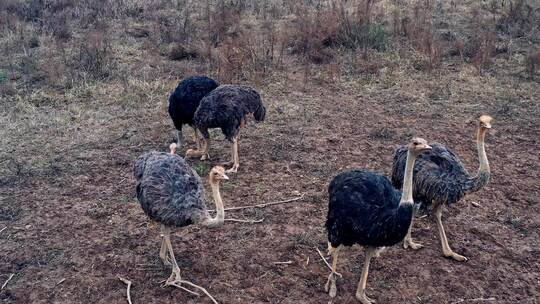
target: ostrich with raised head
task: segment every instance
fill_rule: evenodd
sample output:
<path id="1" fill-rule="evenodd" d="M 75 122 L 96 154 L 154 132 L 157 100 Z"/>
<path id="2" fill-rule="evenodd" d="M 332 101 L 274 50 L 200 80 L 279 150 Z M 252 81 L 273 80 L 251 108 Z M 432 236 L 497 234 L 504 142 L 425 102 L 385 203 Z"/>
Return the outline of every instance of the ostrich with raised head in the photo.
<path id="1" fill-rule="evenodd" d="M 183 136 L 182 131 L 183 125 L 188 125 L 192 127 L 194 131 L 194 136 L 197 146 L 200 146 L 199 136 L 193 120 L 195 112 L 199 105 L 202 98 L 220 85 L 214 80 L 208 77 L 202 76 L 195 76 L 184 79 L 180 82 L 169 98 L 168 111 L 170 116 L 177 131 L 177 144 L 181 147 L 183 140 Z"/>
<path id="2" fill-rule="evenodd" d="M 356 293 L 356 297 L 361 303 L 368 304 L 375 302 L 365 294 L 370 261 L 373 256 L 377 256 L 383 247 L 391 246 L 403 240 L 411 223 L 413 213 L 412 172 L 416 157 L 425 151 L 431 148 L 423 138 L 413 138 L 408 146 L 406 165 L 406 171 L 403 183 L 403 193 L 396 190 L 387 178 L 381 175 L 365 170 L 358 169 L 345 172 L 336 176 L 329 185 L 329 207 L 326 225 L 328 234 L 329 248 L 332 255 L 332 271 L 329 276 L 325 288 L 331 297 L 335 297 L 337 292 L 336 283 L 338 252 L 341 246 L 350 246 L 357 244 L 365 248 L 365 260 L 361 277 Z"/>
<path id="3" fill-rule="evenodd" d="M 479 119 L 479 126 L 477 132 L 477 147 L 480 166 L 475 176 L 468 173 L 460 159 L 450 150 L 441 144 L 435 143 L 431 144 L 433 149 L 428 153 L 423 154 L 417 161 L 414 169 L 413 188 L 413 195 L 416 202 L 420 204 L 420 208 L 433 212 L 436 220 L 444 256 L 459 261 L 467 261 L 466 257 L 456 253 L 450 248 L 441 219 L 443 206 L 455 204 L 468 194 L 480 190 L 490 181 L 490 168 L 486 154 L 484 141 L 486 132 L 491 128 L 492 117 L 483 114 Z M 397 188 L 401 187 L 405 168 L 406 148 L 398 148 L 394 156 L 392 179 L 393 185 Z M 404 241 L 404 248 L 420 249 L 423 245 L 413 242 L 410 229 Z"/>
<path id="4" fill-rule="evenodd" d="M 217 227 L 222 225 L 225 219 L 224 208 L 219 189 L 221 181 L 228 178 L 223 167 L 217 166 L 213 167 L 208 175 L 216 208 L 217 214 L 214 218 L 210 217 L 205 205 L 203 184 L 200 177 L 180 156 L 175 154 L 176 144 L 172 143 L 170 153 L 158 152 L 154 151 L 145 153 L 136 160 L 134 167 L 134 175 L 137 181 L 136 191 L 138 199 L 143 210 L 150 219 L 161 224 L 162 241 L 159 255 L 164 264 L 168 265 L 172 264 L 172 273 L 165 284 L 180 287 L 182 283 L 197 287 L 193 284 L 181 279 L 179 266 L 176 261 L 170 239 L 170 227 L 183 227 L 194 224 L 201 224 L 208 227 Z"/>
<path id="5" fill-rule="evenodd" d="M 221 85 L 203 98 L 195 114 L 194 119 L 196 127 L 203 136 L 202 148 L 197 150 L 189 149 L 186 153 L 186 157 L 199 157 L 204 160 L 209 158 L 210 135 L 207 129 L 214 128 L 220 128 L 225 136 L 232 144 L 231 159 L 232 167 L 225 172 L 237 172 L 239 167 L 238 148 L 238 135 L 241 127 L 245 126 L 248 115 L 253 114 L 255 121 L 260 122 L 265 119 L 266 109 L 262 102 L 260 94 L 251 87 L 240 85 Z"/>

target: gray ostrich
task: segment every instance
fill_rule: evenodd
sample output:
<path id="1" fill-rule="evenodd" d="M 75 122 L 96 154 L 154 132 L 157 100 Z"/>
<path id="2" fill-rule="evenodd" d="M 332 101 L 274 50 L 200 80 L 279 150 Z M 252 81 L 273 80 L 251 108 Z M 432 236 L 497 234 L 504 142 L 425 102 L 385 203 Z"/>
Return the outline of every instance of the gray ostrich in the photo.
<path id="1" fill-rule="evenodd" d="M 238 150 L 238 135 L 241 127 L 245 126 L 248 114 L 253 114 L 255 121 L 259 122 L 265 120 L 266 109 L 258 92 L 251 87 L 239 85 L 221 85 L 205 96 L 201 101 L 199 106 L 194 115 L 194 120 L 196 127 L 203 136 L 202 150 L 198 150 L 190 149 L 186 151 L 186 157 L 199 157 L 204 160 L 209 158 L 209 153 L 210 137 L 208 129 L 213 128 L 220 128 L 225 136 L 232 144 L 231 159 L 232 167 L 225 172 L 237 172 L 239 167 Z"/>
<path id="2" fill-rule="evenodd" d="M 211 297 L 203 288 L 181 279 L 180 269 L 176 261 L 170 239 L 170 226 L 183 227 L 194 224 L 200 224 L 211 228 L 221 226 L 225 219 L 224 208 L 219 189 L 221 180 L 229 180 L 222 166 L 214 166 L 208 174 L 217 213 L 216 217 L 212 218 L 207 211 L 204 199 L 204 188 L 201 179 L 195 171 L 189 167 L 182 157 L 175 154 L 177 145 L 173 143 L 170 147 L 171 153 L 158 152 L 154 151 L 145 153 L 136 160 L 134 167 L 134 175 L 137 181 L 136 192 L 142 208 L 149 218 L 161 224 L 162 240 L 159 256 L 165 265 L 172 265 L 172 272 L 165 285 L 175 286 L 190 291 L 180 285 L 184 283 L 201 289 Z"/>
<path id="3" fill-rule="evenodd" d="M 474 177 L 467 171 L 457 156 L 442 144 L 434 143 L 430 152 L 421 155 L 417 160 L 414 169 L 414 199 L 421 207 L 434 211 L 444 256 L 459 261 L 466 261 L 467 258 L 452 251 L 449 245 L 441 219 L 443 206 L 455 204 L 467 194 L 481 190 L 490 180 L 490 169 L 485 150 L 484 140 L 486 132 L 491 128 L 492 117 L 483 114 L 479 119 L 479 127 L 477 133 L 477 147 L 480 166 L 477 173 Z M 394 187 L 401 188 L 405 167 L 406 147 L 401 147 L 395 152 L 393 165 L 392 180 Z M 404 242 L 404 248 L 420 249 L 423 245 L 413 242 L 411 235 L 412 222 Z"/>

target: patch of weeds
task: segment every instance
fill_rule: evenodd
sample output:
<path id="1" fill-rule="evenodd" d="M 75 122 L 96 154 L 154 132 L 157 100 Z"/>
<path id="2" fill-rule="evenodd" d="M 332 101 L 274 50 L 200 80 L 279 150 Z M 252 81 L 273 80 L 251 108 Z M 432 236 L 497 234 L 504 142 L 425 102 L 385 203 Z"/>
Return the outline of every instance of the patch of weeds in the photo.
<path id="1" fill-rule="evenodd" d="M 311 232 L 307 231 L 309 232 L 304 232 L 298 235 L 296 235 L 295 240 L 297 244 L 299 244 L 309 246 L 314 246 L 318 243 L 317 238 L 317 236 L 312 232 Z"/>
<path id="2" fill-rule="evenodd" d="M 4 70 L 0 69 L 0 85 L 6 82 L 7 82 L 8 78 L 7 72 Z"/>
<path id="3" fill-rule="evenodd" d="M 16 206 L 12 204 L 1 204 L 0 207 L 0 221 L 15 221 L 19 219 L 21 215 L 21 209 Z"/>
<path id="4" fill-rule="evenodd" d="M 107 210 L 101 205 L 100 205 L 93 203 L 86 210 L 84 214 L 93 219 L 98 219 L 106 217 L 110 215 L 110 212 Z"/>
<path id="5" fill-rule="evenodd" d="M 379 286 L 384 289 L 390 289 L 394 287 L 394 284 L 392 282 L 384 280 L 383 280 L 379 282 Z"/>
<path id="6" fill-rule="evenodd" d="M 383 128 L 378 128 L 373 130 L 369 133 L 368 137 L 372 139 L 387 140 L 393 139 L 397 137 L 397 133 L 393 130 L 389 129 L 385 127 L 381 127 Z"/>
<path id="7" fill-rule="evenodd" d="M 201 163 L 202 164 L 198 164 L 195 168 L 195 172 L 196 171 L 198 175 L 202 177 L 207 175 L 209 172 L 209 167 Z"/>
<path id="8" fill-rule="evenodd" d="M 512 210 L 508 210 L 504 217 L 503 222 L 505 224 L 516 230 L 524 231 L 525 225 L 523 222 L 523 217 L 516 215 Z"/>
<path id="9" fill-rule="evenodd" d="M 405 131 L 401 134 L 400 138 L 403 140 L 409 140 L 414 137 L 416 133 L 415 130 L 411 129 L 409 129 Z"/>

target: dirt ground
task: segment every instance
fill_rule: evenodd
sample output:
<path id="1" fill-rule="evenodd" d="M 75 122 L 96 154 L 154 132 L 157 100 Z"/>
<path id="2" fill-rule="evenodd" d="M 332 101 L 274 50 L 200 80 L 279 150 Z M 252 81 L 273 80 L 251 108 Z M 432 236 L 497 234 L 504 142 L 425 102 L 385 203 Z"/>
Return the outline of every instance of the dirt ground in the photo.
<path id="1" fill-rule="evenodd" d="M 475 118 L 486 112 L 494 117 L 493 127 L 485 140 L 493 177 L 488 186 L 445 211 L 443 216 L 452 249 L 470 258 L 464 264 L 443 258 L 433 219 L 417 219 L 412 236 L 426 247 L 414 252 L 395 245 L 372 263 L 367 293 L 381 303 L 540 303 L 540 172 L 538 166 L 540 85 L 534 80 L 512 76 L 512 67 L 501 65 L 492 74 L 480 75 L 472 68 L 452 61 L 433 73 L 396 70 L 380 77 L 322 83 L 311 81 L 304 85 L 293 76 L 277 75 L 258 86 L 268 107 L 267 120 L 261 124 L 250 123 L 240 136 L 240 169 L 221 189 L 226 207 L 277 201 L 305 194 L 303 199 L 287 204 L 227 213 L 226 217 L 265 218 L 261 224 L 228 223 L 215 231 L 196 227 L 175 230 L 172 241 L 184 277 L 205 287 L 221 303 L 356 303 L 354 296 L 363 261 L 363 251 L 359 246 L 344 250 L 338 267 L 344 278 L 338 281 L 338 295 L 332 302 L 323 289 L 329 272 L 314 248 L 326 250 L 324 222 L 327 210 L 327 186 L 332 177 L 346 168 L 364 167 L 389 176 L 394 149 L 413 134 L 450 146 L 472 172 L 476 172 Z M 136 201 L 131 166 L 138 155 L 153 148 L 165 152 L 174 135 L 165 102 L 177 79 L 158 79 L 145 91 L 119 101 L 110 98 L 108 90 L 95 90 L 87 97 L 96 103 L 67 102 L 28 109 L 7 105 L 3 122 L 14 139 L 4 141 L 3 175 L 0 190 L 0 284 L 14 274 L 0 292 L 1 303 L 126 303 L 126 287 L 117 276 L 132 280 L 132 303 L 210 303 L 209 298 L 192 296 L 181 290 L 161 287 L 171 269 L 160 264 L 158 231 L 152 227 Z M 213 132 L 212 161 L 189 160 L 195 169 L 206 174 L 211 166 L 229 158 L 229 146 L 218 132 Z M 42 158 L 39 169 L 32 170 L 24 161 L 27 156 Z"/>

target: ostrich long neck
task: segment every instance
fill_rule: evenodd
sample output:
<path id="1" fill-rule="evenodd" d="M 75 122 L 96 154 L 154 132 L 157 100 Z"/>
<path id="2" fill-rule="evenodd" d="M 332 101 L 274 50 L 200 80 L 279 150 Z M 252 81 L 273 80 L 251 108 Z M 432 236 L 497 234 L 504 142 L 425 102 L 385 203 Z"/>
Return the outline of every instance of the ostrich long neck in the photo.
<path id="1" fill-rule="evenodd" d="M 469 193 L 477 191 L 487 184 L 489 180 L 490 176 L 490 169 L 489 164 L 485 150 L 485 146 L 484 142 L 485 136 L 487 130 L 483 128 L 479 128 L 477 135 L 477 146 L 479 161 L 479 167 L 477 175 L 466 180 L 465 187 L 464 187 L 466 192 Z"/>
<path id="2" fill-rule="evenodd" d="M 209 218 L 205 221 L 205 225 L 209 227 L 217 227 L 222 225 L 224 221 L 224 206 L 221 197 L 219 187 L 219 183 L 214 181 L 210 181 L 213 198 L 215 203 L 217 215 L 213 218 Z"/>
<path id="3" fill-rule="evenodd" d="M 407 154 L 405 170 L 404 176 L 402 193 L 400 203 L 400 205 L 407 204 L 413 204 L 413 193 L 412 189 L 413 175 L 413 171 L 416 157 L 411 150 L 408 150 Z"/>

